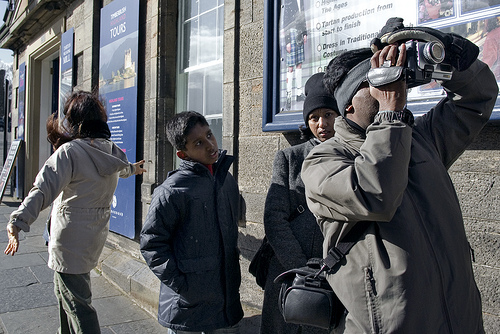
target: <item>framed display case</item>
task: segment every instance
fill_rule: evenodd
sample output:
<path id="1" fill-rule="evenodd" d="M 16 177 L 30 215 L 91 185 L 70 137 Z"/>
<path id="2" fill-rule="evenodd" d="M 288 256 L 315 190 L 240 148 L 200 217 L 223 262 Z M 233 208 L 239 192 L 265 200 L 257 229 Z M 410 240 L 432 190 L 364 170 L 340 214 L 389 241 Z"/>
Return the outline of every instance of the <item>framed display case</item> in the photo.
<path id="1" fill-rule="evenodd" d="M 383 1 L 361 1 L 355 2 L 336 0 L 287 0 L 277 1 L 265 0 L 264 34 L 263 131 L 296 131 L 303 124 L 302 109 L 304 98 L 304 84 L 311 75 L 325 70 L 330 60 L 344 51 L 369 46 L 370 42 L 384 25 L 388 18 L 396 16 L 403 18 L 405 26 L 425 26 L 462 35 L 475 43 L 480 49 L 479 58 L 489 65 L 500 83 L 500 0 L 487 2 L 470 0 L 420 0 L 391 2 Z M 410 89 L 408 95 L 408 107 L 416 115 L 425 113 L 445 95 L 443 89 L 435 81 L 431 83 Z M 500 101 L 497 101 L 491 120 L 500 120 Z"/>

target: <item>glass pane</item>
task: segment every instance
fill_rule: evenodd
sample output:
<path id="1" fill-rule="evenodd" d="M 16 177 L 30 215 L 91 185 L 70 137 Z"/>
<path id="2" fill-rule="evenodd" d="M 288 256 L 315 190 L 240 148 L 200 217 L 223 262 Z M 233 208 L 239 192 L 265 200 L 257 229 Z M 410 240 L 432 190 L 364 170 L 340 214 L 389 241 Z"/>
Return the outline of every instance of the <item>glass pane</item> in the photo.
<path id="1" fill-rule="evenodd" d="M 217 141 L 217 143 L 220 150 L 222 147 L 222 120 L 221 118 L 217 118 L 215 119 L 211 119 L 207 120 L 212 131 Z"/>
<path id="2" fill-rule="evenodd" d="M 196 111 L 203 114 L 203 80 L 204 82 L 203 74 L 199 72 L 191 72 L 188 76 L 188 83 L 187 87 L 188 91 L 187 98 L 187 110 L 191 110 Z"/>
<path id="3" fill-rule="evenodd" d="M 183 40 L 182 65 L 182 70 L 187 68 L 198 64 L 198 42 L 199 38 L 197 25 L 199 20 L 195 19 L 184 23 Z"/>
<path id="4" fill-rule="evenodd" d="M 200 62 L 202 63 L 212 61 L 217 59 L 217 48 L 219 36 L 217 36 L 217 23 L 216 10 L 200 15 Z"/>
<path id="5" fill-rule="evenodd" d="M 177 78 L 177 112 L 188 110 L 193 110 L 205 115 L 220 147 L 222 143 L 223 68 L 222 64 L 224 23 L 224 0 L 185 0 L 179 2 L 180 13 L 184 17 L 180 17 L 180 32 L 178 48 L 179 72 Z"/>
<path id="6" fill-rule="evenodd" d="M 205 12 L 206 11 L 213 9 L 217 6 L 217 0 L 200 0 L 200 14 Z"/>
<path id="7" fill-rule="evenodd" d="M 223 56 L 223 45 L 224 25 L 224 7 L 219 7 L 217 21 L 218 19 L 218 29 L 217 34 L 218 38 L 217 53 L 217 59 L 221 59 Z"/>
<path id="8" fill-rule="evenodd" d="M 222 64 L 215 66 L 210 68 L 206 71 L 205 84 L 206 97 L 205 108 L 205 115 L 211 115 L 218 114 L 222 115 L 223 95 L 222 89 L 223 87 L 223 73 Z"/>
<path id="9" fill-rule="evenodd" d="M 198 1 L 196 0 L 187 0 L 189 1 L 184 1 L 184 15 L 183 20 L 188 20 L 186 19 L 192 18 L 198 15 Z"/>

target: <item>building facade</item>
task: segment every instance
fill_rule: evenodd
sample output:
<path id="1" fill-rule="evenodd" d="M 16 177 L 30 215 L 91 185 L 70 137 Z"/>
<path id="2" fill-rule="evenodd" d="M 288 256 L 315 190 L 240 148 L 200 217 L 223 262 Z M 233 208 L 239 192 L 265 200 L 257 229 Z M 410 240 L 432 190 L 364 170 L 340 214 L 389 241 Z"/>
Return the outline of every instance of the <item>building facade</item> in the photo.
<path id="1" fill-rule="evenodd" d="M 135 132 L 134 153 L 128 160 L 145 159 L 148 172 L 136 180 L 128 197 L 134 192 L 134 214 L 124 218 L 132 231 L 127 236 L 120 232 L 110 233 L 108 244 L 111 250 L 103 255 L 102 270 L 125 291 L 154 312 L 158 283 L 143 263 L 139 252 L 138 235 L 155 187 L 163 182 L 168 172 L 176 167 L 175 153 L 165 135 L 165 121 L 177 112 L 190 109 L 202 112 L 208 119 L 223 148 L 236 157 L 232 172 L 238 181 L 245 209 L 240 230 L 241 265 L 243 274 L 242 295 L 246 304 L 258 310 L 262 302 L 262 292 L 248 273 L 248 265 L 264 234 L 262 222 L 265 197 L 269 186 L 274 156 L 277 151 L 299 142 L 297 115 L 301 114 L 299 100 L 294 98 L 287 108 L 287 69 L 282 70 L 279 39 L 284 38 L 279 22 L 280 13 L 290 1 L 188 0 L 136 0 L 138 13 L 114 11 L 111 19 L 138 17 L 136 45 L 114 62 L 125 62 L 128 74 L 135 71 L 136 103 L 131 117 Z M 119 0 L 12 0 L 4 17 L 5 23 L 0 29 L 0 47 L 14 50 L 12 89 L 12 139 L 24 138 L 24 149 L 18 159 L 23 162 L 17 176 L 17 195 L 22 198 L 27 193 L 40 167 L 50 154 L 51 149 L 45 138 L 45 121 L 50 114 L 59 110 L 62 88 L 61 60 L 65 55 L 62 45 L 63 34 L 72 29 L 72 55 L 71 89 L 95 90 L 102 86 L 103 38 L 101 34 L 106 28 L 103 8 L 113 4 L 123 9 Z M 500 330 L 500 294 L 497 283 L 500 276 L 500 254 L 497 249 L 500 242 L 500 128 L 496 116 L 484 129 L 478 139 L 449 170 L 462 204 L 468 238 L 475 251 L 474 272 L 482 295 L 485 325 L 488 333 Z M 304 11 L 309 29 L 305 50 L 307 61 L 293 79 L 295 91 L 300 90 L 300 80 L 323 68 L 331 58 L 348 46 L 366 45 L 372 33 L 358 33 L 346 37 L 340 33 L 366 24 L 376 32 L 385 22 L 378 13 L 397 9 L 382 4 L 373 6 L 371 1 L 361 1 L 367 9 L 355 10 L 349 2 L 329 1 L 298 1 L 299 11 Z M 447 26 L 439 26 L 440 19 L 461 20 L 455 25 L 467 27 L 467 35 L 479 38 L 487 19 L 500 15 L 500 6 L 469 9 L 475 1 L 457 0 L 452 7 L 443 7 L 437 10 L 419 8 L 415 0 L 415 24 L 429 23 L 446 30 Z M 322 19 L 314 19 L 315 12 Z"/>

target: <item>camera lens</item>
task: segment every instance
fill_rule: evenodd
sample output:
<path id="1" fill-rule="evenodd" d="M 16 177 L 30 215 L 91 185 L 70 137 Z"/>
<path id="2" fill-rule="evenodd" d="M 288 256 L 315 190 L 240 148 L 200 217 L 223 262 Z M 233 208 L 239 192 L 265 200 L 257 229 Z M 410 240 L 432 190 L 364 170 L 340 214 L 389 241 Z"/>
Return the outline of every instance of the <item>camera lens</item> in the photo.
<path id="1" fill-rule="evenodd" d="M 433 41 L 431 42 L 427 42 L 424 47 L 423 50 L 423 54 L 427 61 L 431 63 L 437 64 L 442 62 L 444 59 L 445 55 L 445 51 L 443 45 L 437 42 Z"/>

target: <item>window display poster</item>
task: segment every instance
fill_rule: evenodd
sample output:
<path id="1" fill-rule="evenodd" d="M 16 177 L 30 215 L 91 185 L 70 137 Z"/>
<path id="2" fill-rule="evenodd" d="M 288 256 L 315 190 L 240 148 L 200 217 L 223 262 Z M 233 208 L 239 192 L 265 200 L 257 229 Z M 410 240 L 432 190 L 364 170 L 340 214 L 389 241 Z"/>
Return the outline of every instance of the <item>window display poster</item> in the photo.
<path id="1" fill-rule="evenodd" d="M 18 98 L 18 119 L 17 134 L 16 138 L 24 142 L 25 132 L 25 106 L 26 84 L 26 63 L 24 62 L 19 65 L 19 75 Z M 24 188 L 25 154 L 25 148 L 21 144 L 21 149 L 17 161 L 16 194 L 18 198 L 24 198 Z"/>
<path id="2" fill-rule="evenodd" d="M 26 68 L 26 64 L 23 62 L 19 67 L 19 78 L 18 95 L 18 118 L 17 139 L 24 140 L 25 120 L 25 88 Z"/>
<path id="3" fill-rule="evenodd" d="M 138 46 L 139 0 L 116 0 L 101 9 L 100 53 L 99 74 L 99 91 L 106 104 L 106 108 L 108 116 L 108 124 L 111 134 L 111 138 L 126 154 L 129 161 L 134 163 L 137 159 L 137 152 L 136 148 L 137 136 L 137 66 Z M 135 238 L 135 175 L 125 179 L 120 179 L 114 195 L 111 210 L 110 230 L 130 238 Z"/>
<path id="4" fill-rule="evenodd" d="M 344 51 L 370 46 L 370 42 L 378 33 L 388 19 L 395 16 L 403 18 L 405 26 L 427 26 L 446 32 L 452 32 L 462 35 L 478 45 L 481 51 L 479 57 L 490 66 L 500 83 L 500 0 L 494 0 L 489 2 L 470 0 L 423 0 L 403 1 L 389 0 L 367 1 L 337 0 L 282 0 L 279 24 L 280 62 L 279 79 L 280 91 L 279 112 L 284 113 L 302 110 L 304 95 L 304 84 L 311 75 L 325 70 L 330 60 Z M 418 110 L 420 105 L 424 111 L 426 103 L 433 103 L 443 95 L 442 89 L 435 83 L 412 88 L 409 93 L 409 102 Z M 500 117 L 499 101 L 492 117 Z"/>
<path id="5" fill-rule="evenodd" d="M 74 43 L 74 28 L 70 28 L 69 30 L 62 34 L 61 39 L 60 62 L 60 75 L 59 98 L 59 119 L 63 119 L 62 115 L 64 103 L 69 95 L 71 94 L 73 86 L 73 65 Z"/>

